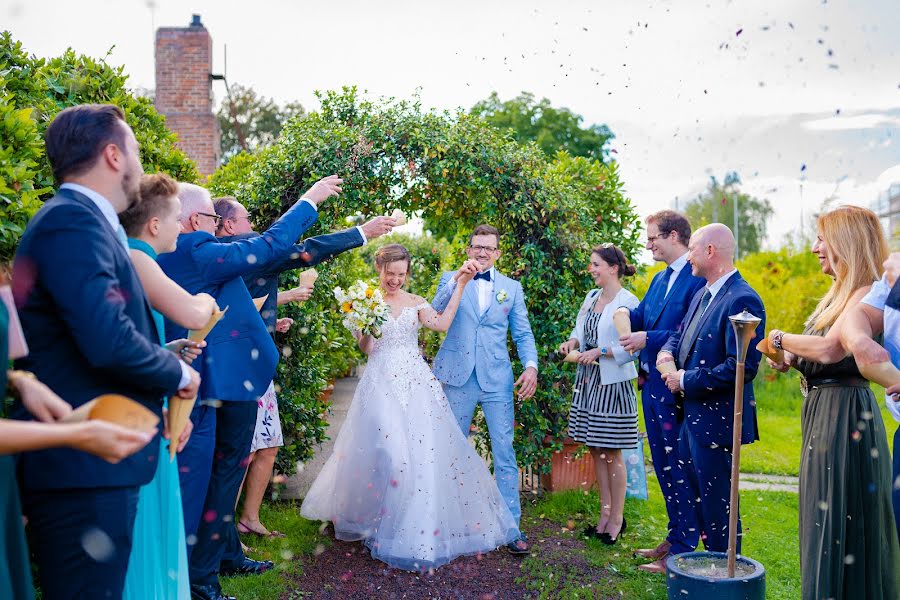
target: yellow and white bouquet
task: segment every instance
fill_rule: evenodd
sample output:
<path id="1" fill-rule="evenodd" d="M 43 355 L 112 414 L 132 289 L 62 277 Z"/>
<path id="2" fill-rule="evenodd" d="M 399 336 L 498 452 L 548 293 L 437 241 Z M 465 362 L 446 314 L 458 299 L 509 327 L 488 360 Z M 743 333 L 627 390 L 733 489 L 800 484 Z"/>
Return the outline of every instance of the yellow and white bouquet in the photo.
<path id="1" fill-rule="evenodd" d="M 352 332 L 376 337 L 381 337 L 381 328 L 390 313 L 390 309 L 384 300 L 381 291 L 378 287 L 361 280 L 358 280 L 345 291 L 340 287 L 335 287 L 333 291 L 341 312 L 345 314 L 342 324 Z"/>

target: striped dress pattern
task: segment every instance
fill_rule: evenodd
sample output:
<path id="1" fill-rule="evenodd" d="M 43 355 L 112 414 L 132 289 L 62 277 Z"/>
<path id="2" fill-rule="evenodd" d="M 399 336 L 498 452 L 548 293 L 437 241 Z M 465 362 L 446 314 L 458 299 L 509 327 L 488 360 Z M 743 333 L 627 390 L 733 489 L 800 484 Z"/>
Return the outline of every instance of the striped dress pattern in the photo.
<path id="1" fill-rule="evenodd" d="M 569 435 L 572 439 L 588 446 L 616 449 L 636 448 L 638 440 L 638 421 L 636 397 L 632 380 L 608 384 L 602 382 L 599 367 L 592 365 L 578 365 L 568 421 Z M 587 316 L 584 328 L 585 350 L 595 349 L 599 345 L 597 332 L 602 313 L 591 311 Z M 598 360 L 609 360 L 604 357 Z"/>

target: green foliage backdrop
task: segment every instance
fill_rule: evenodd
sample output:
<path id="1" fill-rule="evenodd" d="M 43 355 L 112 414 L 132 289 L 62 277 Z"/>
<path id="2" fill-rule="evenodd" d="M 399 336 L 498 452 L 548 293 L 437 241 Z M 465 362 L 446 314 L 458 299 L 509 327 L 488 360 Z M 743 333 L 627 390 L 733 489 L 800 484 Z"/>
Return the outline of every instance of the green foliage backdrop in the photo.
<path id="1" fill-rule="evenodd" d="M 1 32 L 0 37 L 0 264 L 12 260 L 17 242 L 29 219 L 54 192 L 52 172 L 44 153 L 43 133 L 58 112 L 67 107 L 85 103 L 110 103 L 122 107 L 141 147 L 141 160 L 147 172 L 163 171 L 182 181 L 194 181 L 197 177 L 196 168 L 186 155 L 175 147 L 176 137 L 165 126 L 164 117 L 157 113 L 149 99 L 136 96 L 126 87 L 127 79 L 122 67 L 112 67 L 104 61 L 76 54 L 69 49 L 60 57 L 49 59 L 38 58 L 28 54 L 9 32 Z"/>
<path id="2" fill-rule="evenodd" d="M 502 256 L 497 268 L 522 282 L 541 361 L 540 389 L 535 399 L 517 403 L 516 445 L 522 464 L 541 465 L 565 431 L 565 416 L 570 398 L 570 374 L 551 358 L 557 345 L 566 338 L 589 282 L 585 272 L 590 246 L 600 242 L 617 242 L 630 257 L 638 252 L 637 215 L 623 193 L 616 166 L 562 153 L 549 160 L 536 146 L 519 144 L 511 135 L 470 114 L 424 111 L 417 101 L 384 100 L 376 102 L 360 98 L 354 88 L 320 94 L 321 111 L 287 123 L 278 142 L 254 158 L 237 158 L 209 181 L 214 193 L 232 193 L 245 203 L 262 230 L 317 179 L 335 172 L 345 178 L 342 196 L 323 205 L 313 235 L 346 227 L 346 216 L 388 214 L 395 208 L 422 214 L 435 239 L 445 239 L 422 274 L 413 273 L 412 290 L 428 297 L 440 270 L 457 268 L 468 233 L 477 223 L 488 222 L 500 228 Z M 288 354 L 278 368 L 282 395 L 295 414 L 302 413 L 303 432 L 284 427 L 294 438 L 281 466 L 290 473 L 292 460 L 307 458 L 322 433 L 320 391 L 353 362 L 352 338 L 340 328 L 330 290 L 361 276 L 371 279 L 375 271 L 358 257 L 371 253 L 371 249 L 346 255 L 319 269 L 320 279 L 313 299 L 288 314 L 299 321 L 283 341 Z M 425 345 L 432 353 L 437 342 L 425 336 Z M 435 274 L 423 282 L 425 272 Z"/>

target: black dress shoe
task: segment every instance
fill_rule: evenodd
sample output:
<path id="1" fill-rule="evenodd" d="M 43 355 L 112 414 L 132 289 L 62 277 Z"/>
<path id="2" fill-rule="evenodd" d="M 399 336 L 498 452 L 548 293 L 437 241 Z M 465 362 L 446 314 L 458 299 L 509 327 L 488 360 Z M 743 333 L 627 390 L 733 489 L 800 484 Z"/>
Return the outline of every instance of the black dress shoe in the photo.
<path id="1" fill-rule="evenodd" d="M 221 588 L 218 584 L 204 585 L 197 585 L 191 584 L 190 588 L 192 600 L 236 600 L 236 598 L 229 596 L 223 595 Z"/>
<path id="2" fill-rule="evenodd" d="M 220 568 L 220 575 L 228 576 L 243 575 L 254 575 L 263 573 L 273 568 L 275 564 L 271 561 L 258 561 L 245 557 L 243 561 L 235 565 Z"/>
<path id="3" fill-rule="evenodd" d="M 526 555 L 530 554 L 530 549 L 528 545 L 526 536 L 522 533 L 519 538 L 510 542 L 506 545 L 508 551 L 514 555 Z"/>
<path id="4" fill-rule="evenodd" d="M 607 545 L 614 545 L 626 530 L 627 526 L 627 522 L 623 516 L 622 525 L 619 532 L 616 537 L 617 538 L 612 538 L 610 534 L 606 532 L 602 533 L 600 538 L 603 543 Z"/>

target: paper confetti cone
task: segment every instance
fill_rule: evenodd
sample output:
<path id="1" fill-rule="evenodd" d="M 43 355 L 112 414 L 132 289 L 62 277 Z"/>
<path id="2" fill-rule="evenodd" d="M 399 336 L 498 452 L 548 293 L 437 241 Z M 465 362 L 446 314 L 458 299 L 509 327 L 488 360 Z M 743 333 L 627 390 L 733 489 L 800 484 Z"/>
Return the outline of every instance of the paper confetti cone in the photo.
<path id="1" fill-rule="evenodd" d="M 616 329 L 620 336 L 630 335 L 632 333 L 630 317 L 630 310 L 626 307 L 619 307 L 614 313 L 612 318 Z"/>
<path id="2" fill-rule="evenodd" d="M 264 295 L 266 296 L 255 298 L 254 297 L 253 302 L 258 312 L 262 308 L 264 304 L 268 297 L 268 294 Z"/>
<path id="3" fill-rule="evenodd" d="M 865 378 L 886 388 L 890 387 L 900 382 L 900 371 L 889 361 L 879 363 L 866 365 L 859 365 L 860 372 Z"/>
<path id="4" fill-rule="evenodd" d="M 299 283 L 299 287 L 312 288 L 319 276 L 315 268 L 311 268 L 301 272 L 298 276 Z"/>
<path id="5" fill-rule="evenodd" d="M 669 360 L 662 362 L 657 362 L 656 367 L 660 374 L 671 373 L 677 372 L 677 367 L 674 360 Z"/>
<path id="6" fill-rule="evenodd" d="M 215 310 L 206 325 L 202 329 L 188 332 L 188 339 L 196 343 L 203 341 L 217 323 L 221 320 L 228 309 L 228 307 L 222 310 Z"/>
<path id="7" fill-rule="evenodd" d="M 390 216 L 390 217 L 396 221 L 397 226 L 401 226 L 407 224 L 407 219 L 404 213 L 399 209 L 395 209 Z"/>
<path id="8" fill-rule="evenodd" d="M 159 422 L 159 418 L 151 411 L 139 403 L 125 396 L 117 394 L 106 394 L 97 397 L 84 404 L 62 420 L 64 422 L 79 422 L 87 420 L 101 420 L 117 424 L 130 429 L 146 432 L 154 431 Z"/>
<path id="9" fill-rule="evenodd" d="M 784 359 L 784 352 L 782 349 L 778 349 L 772 346 L 768 338 L 764 338 L 756 345 L 756 349 L 776 363 L 783 363 Z"/>
<path id="10" fill-rule="evenodd" d="M 575 350 L 573 350 L 563 358 L 563 362 L 572 363 L 576 363 L 582 352 Z M 600 364 L 596 361 L 589 364 L 596 365 Z"/>
<path id="11" fill-rule="evenodd" d="M 197 398 L 184 399 L 177 396 L 169 397 L 168 412 L 169 436 L 169 448 L 170 462 L 174 460 L 177 451 L 178 441 L 186 426 Z"/>

